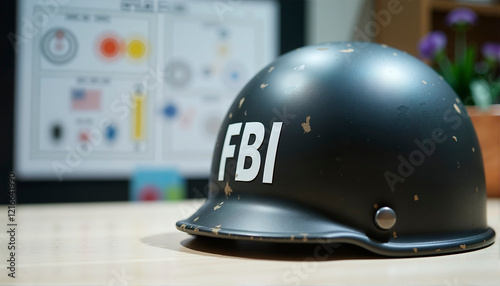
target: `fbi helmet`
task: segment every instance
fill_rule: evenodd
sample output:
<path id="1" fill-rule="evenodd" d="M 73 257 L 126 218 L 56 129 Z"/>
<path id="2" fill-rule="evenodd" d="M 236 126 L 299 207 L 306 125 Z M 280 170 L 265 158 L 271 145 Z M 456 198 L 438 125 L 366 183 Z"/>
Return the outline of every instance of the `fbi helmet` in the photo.
<path id="1" fill-rule="evenodd" d="M 375 253 L 387 256 L 415 256 L 462 252 L 486 247 L 494 242 L 495 232 L 487 226 L 485 177 L 480 147 L 472 124 L 464 105 L 446 81 L 430 67 L 404 52 L 384 45 L 356 42 L 322 44 L 304 47 L 285 54 L 264 68 L 243 88 L 230 107 L 220 128 L 213 155 L 208 198 L 202 207 L 191 216 L 176 223 L 177 228 L 190 234 L 225 239 L 296 243 L 343 243 L 357 245 Z"/>

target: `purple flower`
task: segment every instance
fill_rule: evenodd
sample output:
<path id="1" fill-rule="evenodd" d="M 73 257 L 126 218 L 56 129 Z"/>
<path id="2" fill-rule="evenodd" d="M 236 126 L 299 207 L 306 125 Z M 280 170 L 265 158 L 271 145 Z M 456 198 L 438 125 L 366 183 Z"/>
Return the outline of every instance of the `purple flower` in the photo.
<path id="1" fill-rule="evenodd" d="M 443 51 L 446 46 L 447 42 L 447 37 L 443 32 L 439 31 L 434 31 L 429 33 L 420 40 L 418 44 L 418 48 L 420 53 L 421 58 L 426 59 L 434 59 L 439 52 Z"/>
<path id="2" fill-rule="evenodd" d="M 500 43 L 499 43 L 488 42 L 484 44 L 482 48 L 482 53 L 485 58 L 491 60 L 496 60 L 500 61 Z"/>
<path id="3" fill-rule="evenodd" d="M 449 12 L 447 16 L 446 17 L 446 22 L 448 26 L 458 26 L 475 25 L 476 22 L 478 17 L 476 13 L 472 10 L 467 8 L 459 7 Z"/>

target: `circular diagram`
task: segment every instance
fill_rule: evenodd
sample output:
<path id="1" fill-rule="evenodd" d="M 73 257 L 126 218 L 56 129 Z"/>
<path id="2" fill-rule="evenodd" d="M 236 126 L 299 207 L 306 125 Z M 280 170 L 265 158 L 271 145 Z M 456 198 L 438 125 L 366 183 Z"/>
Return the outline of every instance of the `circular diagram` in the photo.
<path id="1" fill-rule="evenodd" d="M 118 41 L 114 38 L 109 37 L 104 39 L 103 40 L 100 45 L 100 51 L 102 55 L 108 58 L 112 58 L 118 55 L 120 50 Z"/>
<path id="2" fill-rule="evenodd" d="M 140 59 L 145 56 L 147 50 L 145 42 L 139 39 L 134 39 L 130 41 L 129 41 L 127 45 L 127 51 L 129 56 L 134 59 Z"/>
<path id="3" fill-rule="evenodd" d="M 108 60 L 112 60 L 118 58 L 121 54 L 123 50 L 123 40 L 119 37 L 113 34 L 105 34 L 98 39 L 97 44 L 97 50 L 100 56 L 104 59 Z"/>
<path id="4" fill-rule="evenodd" d="M 162 111 L 165 116 L 165 117 L 169 118 L 173 118 L 177 115 L 178 111 L 176 105 L 170 103 L 166 105 Z"/>
<path id="5" fill-rule="evenodd" d="M 169 84 L 174 87 L 183 87 L 187 85 L 191 78 L 191 71 L 189 67 L 185 62 L 181 61 L 171 61 L 166 67 L 165 72 L 166 76 L 165 77 L 165 81 Z"/>
<path id="6" fill-rule="evenodd" d="M 77 52 L 78 46 L 76 38 L 73 33 L 66 29 L 62 28 L 55 28 L 48 31 L 43 37 L 41 43 L 41 47 L 42 53 L 48 61 L 54 64 L 64 64 L 70 61 L 75 57 Z"/>

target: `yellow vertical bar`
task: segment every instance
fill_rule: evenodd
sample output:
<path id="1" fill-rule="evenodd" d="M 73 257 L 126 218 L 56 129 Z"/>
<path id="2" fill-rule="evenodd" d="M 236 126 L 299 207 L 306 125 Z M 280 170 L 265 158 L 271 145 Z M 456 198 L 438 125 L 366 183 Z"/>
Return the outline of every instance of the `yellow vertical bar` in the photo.
<path id="1" fill-rule="evenodd" d="M 133 98 L 134 106 L 133 126 L 131 127 L 133 128 L 132 132 L 132 136 L 134 140 L 139 141 L 144 139 L 145 131 L 144 133 L 145 125 L 144 114 L 145 98 L 144 94 L 140 91 L 136 91 L 132 97 Z"/>

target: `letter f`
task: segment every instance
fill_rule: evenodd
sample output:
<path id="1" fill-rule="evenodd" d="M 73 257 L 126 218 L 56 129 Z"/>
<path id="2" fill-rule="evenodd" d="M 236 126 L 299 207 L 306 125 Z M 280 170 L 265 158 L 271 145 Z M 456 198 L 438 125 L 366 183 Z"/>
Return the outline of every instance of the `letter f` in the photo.
<path id="1" fill-rule="evenodd" d="M 220 163 L 219 168 L 218 178 L 219 182 L 224 180 L 224 175 L 226 163 L 226 159 L 234 157 L 235 151 L 235 145 L 231 145 L 230 143 L 231 139 L 232 136 L 239 135 L 242 125 L 242 123 L 234 123 L 229 125 L 226 134 L 225 138 L 221 155 Z"/>

